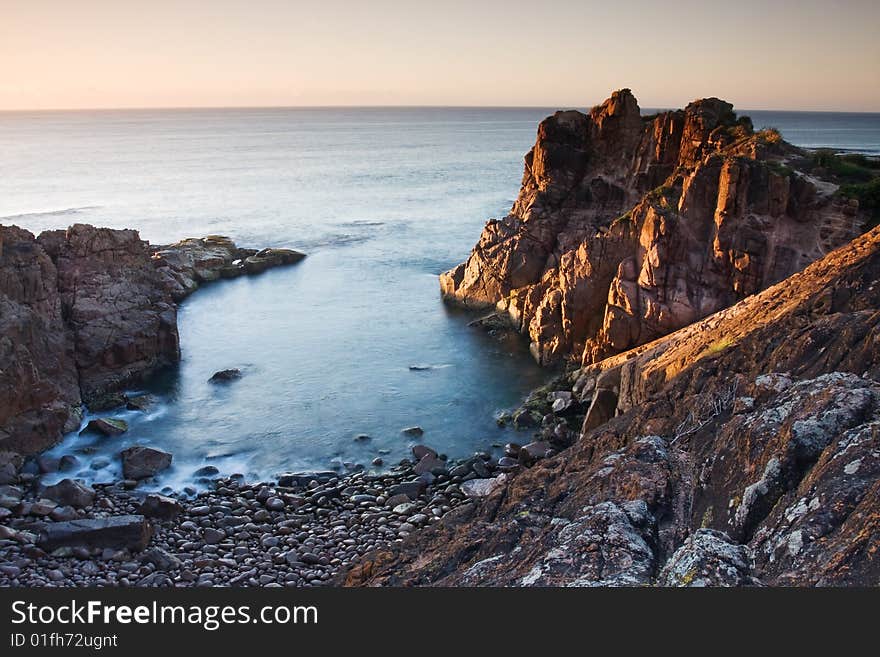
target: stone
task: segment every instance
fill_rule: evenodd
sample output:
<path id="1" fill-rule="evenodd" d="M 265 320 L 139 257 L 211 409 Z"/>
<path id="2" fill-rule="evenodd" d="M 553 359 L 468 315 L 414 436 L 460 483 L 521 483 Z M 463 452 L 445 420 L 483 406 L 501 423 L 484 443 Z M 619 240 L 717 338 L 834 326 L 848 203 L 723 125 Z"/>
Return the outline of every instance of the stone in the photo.
<path id="1" fill-rule="evenodd" d="M 487 497 L 499 490 L 505 485 L 507 479 L 506 475 L 502 474 L 490 479 L 473 479 L 462 483 L 460 487 L 462 492 L 467 496 L 475 498 L 482 497 Z"/>
<path id="2" fill-rule="evenodd" d="M 397 493 L 389 496 L 385 501 L 385 505 L 392 508 L 410 501 L 410 496 L 404 493 Z"/>
<path id="3" fill-rule="evenodd" d="M 72 455 L 65 455 L 60 458 L 59 463 L 59 471 L 63 472 L 67 472 L 77 468 L 79 464 L 79 460 L 76 456 Z"/>
<path id="4" fill-rule="evenodd" d="M 42 493 L 42 496 L 55 502 L 61 505 L 81 508 L 89 506 L 94 502 L 96 493 L 93 489 L 79 481 L 73 480 L 69 478 L 64 478 L 56 484 L 45 488 Z"/>
<path id="5" fill-rule="evenodd" d="M 136 551 L 142 550 L 148 545 L 153 533 L 153 528 L 142 515 L 124 515 L 103 518 L 81 519 L 71 521 L 49 523 L 40 528 L 37 543 L 42 548 L 49 551 L 62 547 L 108 548 L 119 549 L 125 548 Z"/>
<path id="6" fill-rule="evenodd" d="M 138 512 L 148 518 L 154 518 L 162 520 L 171 520 L 178 516 L 183 510 L 183 506 L 175 499 L 159 494 L 151 493 L 146 496 L 140 506 Z"/>
<path id="7" fill-rule="evenodd" d="M 213 477 L 219 474 L 219 469 L 216 467 L 211 465 L 207 465 L 197 469 L 193 474 L 193 476 L 198 477 Z"/>
<path id="8" fill-rule="evenodd" d="M 180 559 L 161 548 L 157 547 L 153 547 L 144 551 L 141 556 L 141 562 L 150 564 L 163 571 L 178 569 L 182 564 Z"/>
<path id="9" fill-rule="evenodd" d="M 283 511 L 286 506 L 285 502 L 281 498 L 275 497 L 271 497 L 266 500 L 265 504 L 266 508 L 270 511 Z"/>
<path id="10" fill-rule="evenodd" d="M 123 475 L 126 479 L 143 479 L 154 475 L 170 467 L 173 458 L 171 454 L 157 449 L 141 446 L 134 446 L 121 451 Z"/>
<path id="11" fill-rule="evenodd" d="M 529 465 L 540 459 L 544 458 L 553 451 L 552 445 L 546 441 L 535 441 L 522 447 L 519 453 L 519 461 L 524 464 Z"/>
<path id="12" fill-rule="evenodd" d="M 407 436 L 419 437 L 423 435 L 424 431 L 421 427 L 417 426 L 411 426 L 401 430 L 401 433 Z"/>
<path id="13" fill-rule="evenodd" d="M 115 436 L 120 435 L 128 430 L 127 421 L 117 418 L 98 418 L 90 421 L 86 427 L 85 431 L 96 432 L 106 436 Z"/>
<path id="14" fill-rule="evenodd" d="M 128 397 L 126 400 L 126 408 L 129 410 L 145 412 L 153 405 L 154 401 L 153 397 L 150 395 L 139 395 L 132 397 Z"/>
<path id="15" fill-rule="evenodd" d="M 60 458 L 49 457 L 45 455 L 41 455 L 37 457 L 36 462 L 40 474 L 52 473 L 58 471 L 60 466 Z"/>
<path id="16" fill-rule="evenodd" d="M 391 486 L 388 491 L 389 495 L 389 500 L 398 495 L 406 495 L 408 499 L 413 500 L 417 498 L 426 491 L 427 485 L 424 481 L 418 480 L 414 481 L 404 482 Z"/>
<path id="17" fill-rule="evenodd" d="M 208 544 L 215 544 L 220 542 L 226 539 L 226 533 L 223 531 L 209 527 L 204 529 L 203 536 L 204 541 Z"/>
<path id="18" fill-rule="evenodd" d="M 418 475 L 428 473 L 435 474 L 446 473 L 446 461 L 440 459 L 430 453 L 426 453 L 413 468 L 413 472 Z"/>
<path id="19" fill-rule="evenodd" d="M 315 481 L 319 483 L 326 483 L 338 477 L 338 473 L 331 471 L 319 471 L 315 472 L 287 473 L 278 476 L 278 485 L 287 488 L 299 488 L 308 486 L 311 481 Z"/>
<path id="20" fill-rule="evenodd" d="M 12 484 L 18 481 L 18 473 L 15 467 L 12 463 L 6 463 L 4 464 L 0 464 L 0 485 Z"/>
<path id="21" fill-rule="evenodd" d="M 429 455 L 435 458 L 438 456 L 437 452 L 431 448 L 421 444 L 413 446 L 411 450 L 414 458 L 417 462 L 426 456 Z"/>
<path id="22" fill-rule="evenodd" d="M 240 379 L 242 376 L 242 370 L 235 368 L 217 371 L 208 379 L 209 383 L 228 383 Z"/>

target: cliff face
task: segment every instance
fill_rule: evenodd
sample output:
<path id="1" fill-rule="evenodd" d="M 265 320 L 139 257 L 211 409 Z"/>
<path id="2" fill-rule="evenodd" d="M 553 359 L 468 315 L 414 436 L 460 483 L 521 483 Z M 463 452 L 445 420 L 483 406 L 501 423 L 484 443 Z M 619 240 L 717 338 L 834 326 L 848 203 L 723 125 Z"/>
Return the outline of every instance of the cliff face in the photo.
<path id="1" fill-rule="evenodd" d="M 591 407 L 575 446 L 516 474 L 487 497 L 444 517 L 430 529 L 410 537 L 398 548 L 371 553 L 350 569 L 343 582 L 352 585 L 772 585 L 878 585 L 880 578 L 880 240 L 878 227 L 781 283 L 661 339 L 577 371 L 574 393 Z M 598 403 L 607 406 L 599 419 L 590 421 Z"/>
<path id="2" fill-rule="evenodd" d="M 37 237 L 15 226 L 0 226 L 0 449 L 26 454 L 39 452 L 55 443 L 63 432 L 78 428 L 83 404 L 95 409 L 120 404 L 121 390 L 155 370 L 177 362 L 180 356 L 176 303 L 206 281 L 260 272 L 267 268 L 297 262 L 304 255 L 287 249 L 241 250 L 230 239 L 218 236 L 187 240 L 165 247 L 151 247 L 133 230 L 116 230 L 77 224 L 66 230 L 46 231 Z"/>
<path id="3" fill-rule="evenodd" d="M 771 132 L 754 133 L 749 119 L 737 119 L 730 104 L 714 98 L 695 101 L 682 110 L 641 118 L 637 102 L 629 90 L 621 90 L 587 115 L 576 111 L 559 112 L 540 123 L 536 144 L 526 157 L 521 191 L 508 217 L 488 222 L 468 261 L 441 276 L 441 292 L 447 300 L 474 307 L 495 308 L 530 339 L 533 354 L 541 363 L 568 357 L 588 364 L 665 335 L 777 282 L 858 235 L 864 222 L 857 203 L 836 197 L 837 187 L 796 169 L 803 154 Z"/>
<path id="4" fill-rule="evenodd" d="M 4 392 L 0 404 L 0 448 L 28 454 L 50 447 L 62 433 L 78 427 L 82 403 L 100 406 L 105 397 L 153 369 L 176 362 L 179 357 L 176 308 L 152 261 L 150 251 L 135 231 L 120 231 L 75 224 L 68 231 L 48 231 L 37 237 L 17 227 L 0 226 L 3 249 L 0 260 L 0 294 L 3 352 L 0 356 L 0 388 Z"/>
<path id="5" fill-rule="evenodd" d="M 87 404 L 98 402 L 105 396 L 119 390 L 142 374 L 173 363 L 179 359 L 179 340 L 176 321 L 176 308 L 152 261 L 149 247 L 134 230 L 115 230 L 75 224 L 66 231 L 43 232 L 37 240 L 57 266 L 57 282 L 64 316 L 73 337 L 76 364 L 83 401 Z"/>
<path id="6" fill-rule="evenodd" d="M 69 424 L 72 412 L 81 402 L 78 379 L 74 361 L 73 338 L 64 320 L 56 266 L 30 233 L 16 227 L 0 227 L 0 363 L 0 447 L 19 451 L 28 446 L 38 449 L 48 447 L 64 428 L 73 429 Z"/>

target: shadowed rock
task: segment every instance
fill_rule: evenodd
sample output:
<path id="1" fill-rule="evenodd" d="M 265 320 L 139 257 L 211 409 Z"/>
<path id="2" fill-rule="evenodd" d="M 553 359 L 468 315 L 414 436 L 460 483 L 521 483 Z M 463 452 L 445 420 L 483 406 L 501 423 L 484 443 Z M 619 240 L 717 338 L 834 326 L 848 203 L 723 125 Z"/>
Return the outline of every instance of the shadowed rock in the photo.
<path id="1" fill-rule="evenodd" d="M 62 547 L 129 549 L 135 551 L 141 551 L 148 545 L 153 533 L 152 527 L 142 515 L 125 515 L 105 518 L 87 519 L 50 523 L 40 528 L 36 544 L 49 552 Z"/>

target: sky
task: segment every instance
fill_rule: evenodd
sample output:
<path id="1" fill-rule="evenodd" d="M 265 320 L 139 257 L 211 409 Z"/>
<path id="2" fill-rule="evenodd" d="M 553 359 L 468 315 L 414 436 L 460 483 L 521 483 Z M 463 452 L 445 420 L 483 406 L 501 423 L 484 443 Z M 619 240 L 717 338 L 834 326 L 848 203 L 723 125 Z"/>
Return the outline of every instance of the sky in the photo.
<path id="1" fill-rule="evenodd" d="M 744 109 L 880 111 L 880 0 L 791 1 L 769 0 L 680 0 L 674 3 L 643 0 L 361 0 L 0 0 L 0 109 L 334 105 L 457 105 L 589 107 L 606 98 L 616 88 L 631 87 L 643 107 L 677 108 L 698 97 L 719 96 Z"/>

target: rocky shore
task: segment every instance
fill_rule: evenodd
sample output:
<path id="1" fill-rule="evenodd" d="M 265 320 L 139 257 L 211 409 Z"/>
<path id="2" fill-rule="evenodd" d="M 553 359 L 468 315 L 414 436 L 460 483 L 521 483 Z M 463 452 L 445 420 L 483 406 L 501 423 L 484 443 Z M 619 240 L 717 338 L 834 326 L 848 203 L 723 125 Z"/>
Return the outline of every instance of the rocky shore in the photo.
<path id="1" fill-rule="evenodd" d="M 450 302 L 490 311 L 475 325 L 526 334 L 539 362 L 567 361 L 564 373 L 497 420 L 522 431 L 497 460 L 485 452 L 456 463 L 423 444 L 385 474 L 318 472 L 281 475 L 276 481 L 252 483 L 205 469 L 211 489 L 162 495 L 144 491 L 144 482 L 170 464 L 173 455 L 134 445 L 121 453 L 125 481 L 91 488 L 70 478 L 46 487 L 39 474 L 67 471 L 71 464 L 36 456 L 81 421 L 81 409 L 142 404 L 121 394 L 127 384 L 179 359 L 175 305 L 204 283 L 295 263 L 303 254 L 283 249 L 249 250 L 216 236 L 151 247 L 133 232 L 78 226 L 34 236 L 15 227 L 0 227 L 0 585 L 243 586 L 391 585 L 490 586 L 643 586 L 878 585 L 880 576 L 880 236 L 860 185 L 877 185 L 880 168 L 805 152 L 786 143 L 774 130 L 758 132 L 719 98 L 696 101 L 683 110 L 642 118 L 633 94 L 624 89 L 588 113 L 560 112 L 544 121 L 526 164 L 520 195 L 506 219 L 489 222 L 467 262 L 441 276 L 442 295 Z M 91 429 L 111 436 L 126 429 L 112 418 L 102 418 Z M 224 386 L 241 373 L 224 369 L 211 382 Z M 411 426 L 403 434 L 418 440 L 423 430 Z"/>
<path id="2" fill-rule="evenodd" d="M 239 477 L 216 480 L 213 489 L 195 496 L 145 493 L 123 484 L 89 487 L 66 478 L 51 488 L 41 485 L 33 474 L 22 473 L 0 487 L 0 586 L 320 586 L 333 580 L 339 572 L 370 551 L 399 544 L 418 531 L 452 515 L 501 486 L 506 475 L 483 453 L 458 464 L 448 463 L 427 446 L 414 446 L 412 459 L 392 468 L 387 474 L 371 475 L 359 471 L 342 477 L 334 472 L 289 474 L 269 483 L 246 483 Z"/>
<path id="3" fill-rule="evenodd" d="M 537 586 L 722 586 L 745 585 L 828 586 L 877 586 L 880 579 L 880 230 L 875 228 L 792 277 L 719 313 L 639 348 L 572 371 L 566 378 L 572 397 L 588 408 L 573 446 L 522 469 L 486 498 L 440 520 L 404 543 L 371 552 L 341 574 L 337 582 L 344 585 Z"/>
<path id="4" fill-rule="evenodd" d="M 204 283 L 223 278 L 260 273 L 266 269 L 298 262 L 305 255 L 289 249 L 241 249 L 225 236 L 190 239 L 168 246 L 150 246 L 133 230 L 116 230 L 77 224 L 65 230 L 46 231 L 38 236 L 15 226 L 0 226 L 0 450 L 26 455 L 40 452 L 55 444 L 63 433 L 78 429 L 85 405 L 94 411 L 125 405 L 124 389 L 180 359 L 176 304 Z"/>

